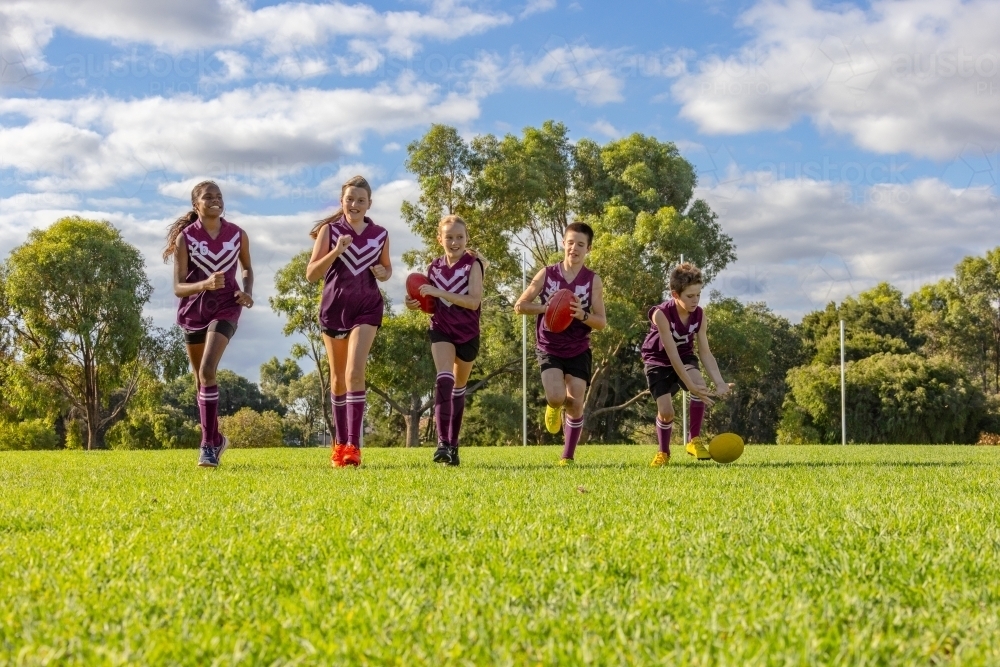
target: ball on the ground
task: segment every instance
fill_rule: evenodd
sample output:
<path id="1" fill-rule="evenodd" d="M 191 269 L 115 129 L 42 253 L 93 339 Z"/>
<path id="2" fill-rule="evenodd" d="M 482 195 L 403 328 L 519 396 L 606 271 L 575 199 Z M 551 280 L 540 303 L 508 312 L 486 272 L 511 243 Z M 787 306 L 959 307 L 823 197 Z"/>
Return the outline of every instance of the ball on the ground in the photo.
<path id="1" fill-rule="evenodd" d="M 407 276 L 406 283 L 406 290 L 409 297 L 419 302 L 421 310 L 426 313 L 433 313 L 435 308 L 435 303 L 436 299 L 433 297 L 421 295 L 419 291 L 420 287 L 431 283 L 425 274 L 417 273 L 412 273 Z"/>
<path id="2" fill-rule="evenodd" d="M 744 450 L 744 441 L 739 435 L 732 433 L 724 433 L 716 436 L 709 442 L 709 454 L 714 461 L 721 463 L 729 463 L 734 461 L 740 457 Z"/>
<path id="3" fill-rule="evenodd" d="M 572 304 L 574 300 L 575 296 L 573 292 L 567 289 L 560 289 L 547 301 L 544 317 L 544 324 L 546 329 L 554 333 L 560 333 L 569 327 L 572 322 L 573 318 Z"/>

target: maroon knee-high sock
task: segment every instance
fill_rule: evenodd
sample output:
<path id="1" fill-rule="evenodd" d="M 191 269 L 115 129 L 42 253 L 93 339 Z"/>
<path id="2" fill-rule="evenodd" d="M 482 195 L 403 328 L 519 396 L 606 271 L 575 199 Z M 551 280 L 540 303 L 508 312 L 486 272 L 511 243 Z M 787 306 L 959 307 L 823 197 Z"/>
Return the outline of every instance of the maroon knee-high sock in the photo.
<path id="1" fill-rule="evenodd" d="M 203 386 L 199 388 L 197 400 L 202 430 L 202 445 L 208 445 L 215 446 L 219 444 L 218 429 L 218 411 L 219 393 L 217 385 Z"/>
<path id="2" fill-rule="evenodd" d="M 366 391 L 348 391 L 346 397 L 346 408 L 347 424 L 346 443 L 361 447 L 361 437 L 363 426 L 363 418 L 366 405 Z"/>
<path id="3" fill-rule="evenodd" d="M 347 393 L 338 395 L 336 394 L 331 394 L 334 417 L 335 441 L 336 444 L 346 444 L 348 436 L 347 397 Z"/>
<path id="4" fill-rule="evenodd" d="M 452 412 L 451 425 L 449 433 L 449 444 L 454 447 L 459 447 L 459 435 L 462 423 L 464 413 L 466 394 L 466 386 L 453 388 Z"/>
<path id="5" fill-rule="evenodd" d="M 562 458 L 567 459 L 573 459 L 577 445 L 581 437 L 584 420 L 582 416 L 578 418 L 573 418 L 566 414 L 564 422 L 564 448 Z"/>
<path id="6" fill-rule="evenodd" d="M 656 428 L 659 451 L 669 456 L 670 452 L 670 444 L 672 433 L 673 421 L 665 422 L 658 417 L 656 419 Z"/>
<path id="7" fill-rule="evenodd" d="M 692 439 L 699 436 L 701 431 L 706 406 L 704 402 L 696 398 L 692 398 L 690 402 L 690 434 Z"/>
<path id="8" fill-rule="evenodd" d="M 453 412 L 452 407 L 453 401 L 452 397 L 455 381 L 454 374 L 447 371 L 438 372 L 436 379 L 435 392 L 434 416 L 439 442 L 450 444 L 450 437 L 451 423 Z"/>

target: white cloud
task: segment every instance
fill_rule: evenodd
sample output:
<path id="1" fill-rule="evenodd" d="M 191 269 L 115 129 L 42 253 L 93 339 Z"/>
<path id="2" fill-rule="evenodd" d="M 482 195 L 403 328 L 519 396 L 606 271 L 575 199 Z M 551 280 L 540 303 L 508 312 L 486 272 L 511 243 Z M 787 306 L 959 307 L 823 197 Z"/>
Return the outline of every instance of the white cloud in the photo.
<path id="1" fill-rule="evenodd" d="M 621 137 L 622 132 L 605 119 L 600 119 L 589 125 L 589 129 L 604 135 L 612 139 L 616 139 Z"/>
<path id="2" fill-rule="evenodd" d="M 405 79 L 367 89 L 294 89 L 273 85 L 230 91 L 208 101 L 192 96 L 161 97 L 127 100 L 98 97 L 75 99 L 0 99 L 0 114 L 28 120 L 21 126 L 0 126 L 0 155 L 4 156 L 3 168 L 16 170 L 21 182 L 37 190 L 101 189 L 127 179 L 140 179 L 155 173 L 180 176 L 185 181 L 205 175 L 271 191 L 304 183 L 313 166 L 337 161 L 342 155 L 356 153 L 369 133 L 383 134 L 436 122 L 461 124 L 477 117 L 480 110 L 476 99 L 440 94 L 436 87 Z"/>
<path id="3" fill-rule="evenodd" d="M 550 11 L 557 6 L 557 0 L 529 0 L 520 14 L 520 18 L 524 19 L 534 14 Z"/>
<path id="4" fill-rule="evenodd" d="M 42 53 L 55 30 L 64 30 L 88 37 L 124 44 L 146 44 L 175 53 L 199 49 L 217 49 L 227 70 L 224 76 L 228 81 L 246 75 L 249 64 L 234 57 L 232 48 L 261 49 L 263 61 L 256 67 L 269 71 L 279 56 L 310 48 L 323 48 L 340 38 L 348 39 L 349 58 L 337 57 L 337 68 L 367 72 L 382 59 L 381 52 L 412 58 L 425 40 L 450 41 L 512 23 L 513 18 L 503 13 L 480 12 L 455 1 L 432 2 L 429 11 L 377 11 L 367 4 L 287 2 L 254 10 L 248 0 L 145 0 L 8 0 L 0 9 L 0 64 L 15 64 L 4 69 L 2 84 L 30 87 L 30 78 L 45 69 Z M 327 70 L 326 58 L 315 58 L 311 70 Z"/>
<path id="5" fill-rule="evenodd" d="M 735 185 L 724 176 L 713 186 L 695 191 L 720 213 L 720 224 L 734 238 L 740 260 L 718 278 L 713 287 L 746 300 L 765 300 L 776 310 L 795 318 L 832 300 L 862 291 L 881 281 L 889 281 L 907 293 L 951 273 L 955 264 L 965 255 L 980 254 L 995 245 L 995 222 L 1000 211 L 1000 203 L 990 188 L 978 186 L 965 189 L 954 188 L 937 179 L 924 179 L 909 183 L 883 183 L 863 187 L 805 178 L 776 179 L 770 171 L 741 174 Z"/>
<path id="6" fill-rule="evenodd" d="M 624 79 L 616 73 L 615 68 L 622 58 L 625 51 L 591 47 L 584 44 L 570 45 L 554 39 L 528 60 L 519 52 L 514 52 L 506 59 L 494 53 L 482 53 L 468 65 L 469 73 L 463 75 L 471 95 L 482 97 L 508 87 L 519 87 L 572 92 L 579 103 L 596 106 L 623 101 Z"/>
<path id="7" fill-rule="evenodd" d="M 738 53 L 723 57 L 704 58 L 693 73 L 681 73 L 671 92 L 682 104 L 681 115 L 695 122 L 703 133 L 739 133 L 786 129 L 799 119 L 807 116 L 818 128 L 850 136 L 859 147 L 882 153 L 902 152 L 938 159 L 951 159 L 969 143 L 994 147 L 1000 140 L 1000 30 L 1000 4 L 992 0 L 877 0 L 866 10 L 846 4 L 820 8 L 805 0 L 763 0 L 743 15 L 740 24 L 755 35 Z"/>

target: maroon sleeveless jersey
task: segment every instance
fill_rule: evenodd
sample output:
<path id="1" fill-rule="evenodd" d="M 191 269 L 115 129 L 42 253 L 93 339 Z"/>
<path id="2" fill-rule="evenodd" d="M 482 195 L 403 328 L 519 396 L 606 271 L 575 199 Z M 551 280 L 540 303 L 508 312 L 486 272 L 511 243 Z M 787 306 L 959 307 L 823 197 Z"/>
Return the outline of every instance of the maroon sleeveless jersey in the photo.
<path id="1" fill-rule="evenodd" d="M 434 312 L 430 321 L 430 329 L 443 335 L 456 345 L 470 341 L 480 334 L 480 308 L 473 310 L 456 305 L 441 298 L 437 298 Z M 433 261 L 428 269 L 428 278 L 434 287 L 454 294 L 467 295 L 469 291 L 471 273 L 478 259 L 473 255 L 466 253 L 450 268 L 445 257 L 441 257 Z"/>
<path id="2" fill-rule="evenodd" d="M 242 229 L 223 219 L 217 236 L 213 239 L 198 220 L 183 229 L 177 241 L 185 244 L 188 256 L 188 272 L 183 281 L 190 283 L 202 281 L 217 272 L 222 272 L 226 278 L 222 289 L 205 291 L 180 299 L 177 314 L 177 325 L 188 331 L 197 331 L 209 326 L 213 320 L 225 320 L 237 323 L 242 309 L 236 300 L 235 292 L 243 287 L 237 283 L 237 265 L 242 243 Z"/>
<path id="3" fill-rule="evenodd" d="M 567 329 L 559 333 L 548 331 L 544 326 L 544 313 L 537 316 L 536 329 L 537 349 L 544 353 L 563 358 L 570 358 L 586 352 L 590 347 L 590 336 L 591 328 L 579 320 L 574 318 Z M 595 273 L 586 267 L 582 267 L 573 282 L 567 282 L 563 276 L 561 263 L 545 267 L 545 281 L 540 297 L 542 304 L 546 304 L 553 294 L 562 289 L 568 289 L 578 297 L 585 312 L 591 312 L 591 306 Z"/>
<path id="4" fill-rule="evenodd" d="M 363 324 L 381 326 L 384 309 L 384 302 L 375 277 L 370 268 L 378 263 L 387 239 L 387 231 L 365 216 L 366 228 L 358 235 L 345 218 L 341 218 L 335 222 L 329 224 L 330 240 L 328 251 L 334 248 L 340 236 L 346 234 L 352 237 L 352 242 L 331 265 L 326 272 L 320 308 L 319 321 L 324 328 L 339 331 L 347 331 Z"/>
<path id="5" fill-rule="evenodd" d="M 648 312 L 648 317 L 650 321 L 650 329 L 641 348 L 641 353 L 645 366 L 671 366 L 671 363 L 662 344 L 657 326 L 652 320 L 656 311 L 663 312 L 669 324 L 670 330 L 679 354 L 682 358 L 694 355 L 694 341 L 703 321 L 703 309 L 699 306 L 690 314 L 686 325 L 681 321 L 675 300 L 671 298 L 667 301 L 651 308 Z"/>

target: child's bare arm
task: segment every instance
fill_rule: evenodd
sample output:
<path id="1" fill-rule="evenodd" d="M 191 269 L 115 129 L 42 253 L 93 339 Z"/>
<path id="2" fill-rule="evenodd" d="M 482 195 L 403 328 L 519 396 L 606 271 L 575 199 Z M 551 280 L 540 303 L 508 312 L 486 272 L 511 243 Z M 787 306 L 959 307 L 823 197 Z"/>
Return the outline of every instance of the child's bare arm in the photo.
<path id="1" fill-rule="evenodd" d="M 707 319 L 703 319 L 702 324 L 697 334 L 697 339 L 698 355 L 710 378 L 715 385 L 715 395 L 721 397 L 730 392 L 731 387 L 722 377 L 716 360 L 710 349 L 707 336 Z"/>

